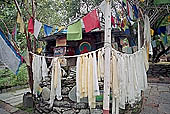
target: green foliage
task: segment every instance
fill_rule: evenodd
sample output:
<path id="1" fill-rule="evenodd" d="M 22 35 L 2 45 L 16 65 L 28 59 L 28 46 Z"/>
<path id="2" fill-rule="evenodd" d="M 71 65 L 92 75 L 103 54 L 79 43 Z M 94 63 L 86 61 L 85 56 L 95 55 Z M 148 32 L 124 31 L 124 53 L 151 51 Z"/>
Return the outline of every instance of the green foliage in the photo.
<path id="1" fill-rule="evenodd" d="M 27 68 L 25 64 L 23 64 L 20 68 L 19 73 L 18 71 L 18 75 L 13 74 L 10 70 L 6 69 L 2 70 L 0 70 L 0 88 L 11 87 L 11 86 L 24 85 L 28 83 L 28 78 L 27 74 L 28 76 L 27 69 Z"/>

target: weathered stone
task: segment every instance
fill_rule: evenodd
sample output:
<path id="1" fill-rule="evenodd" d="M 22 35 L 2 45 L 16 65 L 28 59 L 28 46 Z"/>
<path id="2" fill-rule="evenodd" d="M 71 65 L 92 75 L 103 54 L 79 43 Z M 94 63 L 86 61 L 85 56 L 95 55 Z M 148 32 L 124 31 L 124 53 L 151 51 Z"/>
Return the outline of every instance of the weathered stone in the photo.
<path id="1" fill-rule="evenodd" d="M 46 101 L 49 100 L 50 96 L 50 89 L 46 87 L 43 87 L 42 94 L 43 101 L 44 100 Z"/>
<path id="2" fill-rule="evenodd" d="M 91 109 L 90 113 L 91 111 L 91 114 L 103 114 L 103 113 L 102 109 Z"/>
<path id="3" fill-rule="evenodd" d="M 57 107 L 53 107 L 53 111 L 59 114 L 63 114 L 61 112 L 61 108 Z"/>
<path id="4" fill-rule="evenodd" d="M 69 87 L 63 87 L 62 92 L 63 95 L 67 95 L 69 93 L 70 89 Z"/>
<path id="5" fill-rule="evenodd" d="M 65 101 L 54 101 L 54 106 L 57 107 L 71 107 L 71 104 L 69 102 Z"/>
<path id="6" fill-rule="evenodd" d="M 63 114 L 75 114 L 75 111 L 71 110 L 67 110 L 69 111 L 64 111 Z"/>
<path id="7" fill-rule="evenodd" d="M 73 108 L 78 109 L 83 109 L 88 108 L 88 105 L 85 103 L 74 103 L 73 106 Z"/>
<path id="8" fill-rule="evenodd" d="M 81 109 L 79 113 L 77 114 L 90 114 L 89 109 Z"/>

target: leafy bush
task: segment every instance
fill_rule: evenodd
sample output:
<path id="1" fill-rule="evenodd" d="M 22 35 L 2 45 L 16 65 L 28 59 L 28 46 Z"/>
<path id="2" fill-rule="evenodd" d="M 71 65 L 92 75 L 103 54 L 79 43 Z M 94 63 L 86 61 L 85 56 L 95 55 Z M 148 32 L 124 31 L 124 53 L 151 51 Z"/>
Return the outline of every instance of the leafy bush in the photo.
<path id="1" fill-rule="evenodd" d="M 22 64 L 19 70 L 18 75 L 13 74 L 10 70 L 6 69 L 0 70 L 0 88 L 4 88 L 14 86 L 20 85 L 24 85 L 28 83 L 28 75 L 27 68 L 25 64 Z"/>

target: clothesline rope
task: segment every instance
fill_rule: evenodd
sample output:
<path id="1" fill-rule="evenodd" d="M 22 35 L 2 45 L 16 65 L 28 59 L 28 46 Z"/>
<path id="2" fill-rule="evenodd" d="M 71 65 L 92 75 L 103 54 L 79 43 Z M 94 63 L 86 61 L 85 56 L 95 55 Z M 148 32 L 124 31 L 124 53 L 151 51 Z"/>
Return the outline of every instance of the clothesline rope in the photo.
<path id="1" fill-rule="evenodd" d="M 105 46 L 94 51 L 93 51 L 86 53 L 78 55 L 68 56 L 61 56 L 57 58 L 73 58 L 80 57 L 80 56 L 92 54 L 92 53 L 100 51 L 103 49 L 107 48 L 107 47 L 111 48 L 112 52 L 113 51 L 117 54 L 123 54 L 132 55 L 137 53 L 146 47 L 143 45 L 143 47 L 142 47 L 137 51 L 132 54 L 129 54 L 118 51 L 116 49 L 112 48 L 113 47 L 109 44 L 106 44 Z M 58 57 L 52 57 L 40 55 L 38 55 L 30 51 L 29 52 L 30 54 L 43 57 L 51 59 L 56 58 Z"/>

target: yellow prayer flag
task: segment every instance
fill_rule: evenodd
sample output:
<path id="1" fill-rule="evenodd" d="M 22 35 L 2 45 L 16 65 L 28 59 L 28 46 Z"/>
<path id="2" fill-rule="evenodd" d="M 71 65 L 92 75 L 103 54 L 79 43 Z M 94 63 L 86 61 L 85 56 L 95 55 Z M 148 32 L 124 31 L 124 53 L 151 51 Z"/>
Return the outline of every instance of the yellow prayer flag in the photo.
<path id="1" fill-rule="evenodd" d="M 152 37 L 154 34 L 154 30 L 152 29 L 150 29 L 150 33 Z"/>
<path id="2" fill-rule="evenodd" d="M 17 21 L 17 23 L 21 24 L 20 25 L 20 32 L 23 33 L 24 33 L 24 23 L 22 18 L 18 12 Z"/>
<path id="3" fill-rule="evenodd" d="M 65 28 L 66 27 L 62 26 L 58 28 L 58 32 L 59 32 Z"/>

